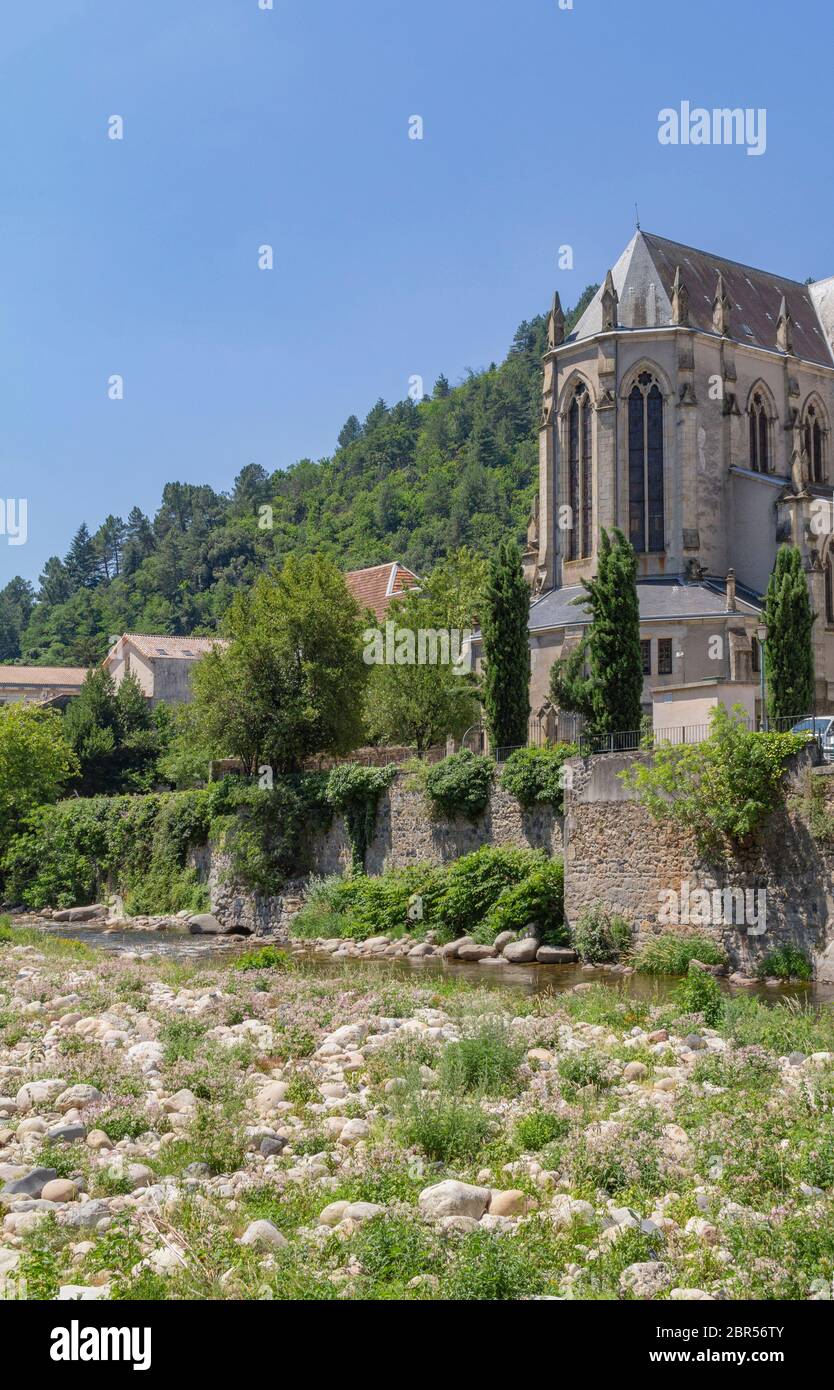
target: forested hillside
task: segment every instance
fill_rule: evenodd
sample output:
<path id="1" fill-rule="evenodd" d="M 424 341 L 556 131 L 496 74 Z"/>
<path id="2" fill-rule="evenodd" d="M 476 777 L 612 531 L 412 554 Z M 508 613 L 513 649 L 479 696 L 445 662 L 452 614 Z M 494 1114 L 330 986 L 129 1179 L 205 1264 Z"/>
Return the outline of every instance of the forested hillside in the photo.
<path id="1" fill-rule="evenodd" d="M 347 570 L 398 558 L 419 573 L 426 573 L 438 559 L 462 544 L 491 552 L 506 535 L 523 536 L 536 482 L 541 359 L 546 345 L 546 317 L 541 315 L 520 325 L 505 361 L 452 387 L 443 375 L 420 403 L 407 399 L 391 407 L 379 399 L 363 422 L 352 415 L 341 430 L 334 456 L 317 461 L 306 459 L 270 474 L 257 463 L 244 466 L 227 495 L 204 485 L 168 483 L 153 520 L 134 507 L 126 520 L 110 515 L 93 532 L 82 522 L 65 557 L 50 558 L 36 587 L 16 577 L 0 593 L 0 662 L 88 665 L 104 657 L 110 635 L 125 631 L 210 633 L 216 629 L 236 589 L 290 552 L 322 551 Z M 568 332 L 597 287 L 590 285 L 567 319 Z"/>

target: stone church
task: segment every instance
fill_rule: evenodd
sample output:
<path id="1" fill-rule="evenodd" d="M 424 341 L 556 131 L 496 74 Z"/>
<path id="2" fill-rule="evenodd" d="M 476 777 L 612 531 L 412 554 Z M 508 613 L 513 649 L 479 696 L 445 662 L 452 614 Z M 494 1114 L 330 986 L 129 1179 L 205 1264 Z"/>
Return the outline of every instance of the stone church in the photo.
<path id="1" fill-rule="evenodd" d="M 570 335 L 556 294 L 549 319 L 541 420 L 539 493 L 528 536 L 525 569 L 534 594 L 530 619 L 533 711 L 545 712 L 552 662 L 581 640 L 589 615 L 573 601 L 582 595 L 580 581 L 594 574 L 600 528 L 621 527 L 638 554 L 645 707 L 657 717 L 667 703 L 689 712 L 709 709 L 718 690 L 726 704 L 739 700 L 759 719 L 761 601 L 781 542 L 793 542 L 802 550 L 814 612 L 817 713 L 834 710 L 834 592 L 832 420 L 834 416 L 834 278 L 805 285 L 638 230 Z"/>

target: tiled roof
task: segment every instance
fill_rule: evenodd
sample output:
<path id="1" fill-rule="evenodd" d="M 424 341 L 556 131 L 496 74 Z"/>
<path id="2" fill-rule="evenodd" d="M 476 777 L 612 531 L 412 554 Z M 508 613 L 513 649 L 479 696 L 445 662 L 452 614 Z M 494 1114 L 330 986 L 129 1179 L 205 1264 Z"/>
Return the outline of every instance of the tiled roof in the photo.
<path id="1" fill-rule="evenodd" d="M 80 688 L 87 674 L 87 668 L 36 666 L 0 666 L 0 686 L 24 686 L 74 688 Z"/>
<path id="2" fill-rule="evenodd" d="M 385 617 L 390 602 L 407 591 L 419 587 L 420 581 L 416 575 L 397 561 L 364 569 L 347 572 L 345 578 L 349 590 L 362 610 L 370 608 L 380 621 Z"/>
<path id="3" fill-rule="evenodd" d="M 226 646 L 222 638 L 210 637 L 167 636 L 126 633 L 119 641 L 129 641 L 140 654 L 151 660 L 158 657 L 188 660 L 198 659 L 217 645 Z"/>
<path id="4" fill-rule="evenodd" d="M 783 296 L 793 320 L 793 351 L 798 358 L 832 367 L 832 349 L 826 335 L 828 321 L 823 315 L 820 289 L 655 235 L 638 231 L 611 271 L 619 298 L 618 321 L 622 330 L 670 326 L 672 289 L 678 266 L 689 296 L 689 326 L 712 334 L 713 330 L 713 306 L 719 272 L 730 304 L 730 339 L 742 344 L 777 352 L 777 325 Z M 567 341 L 585 338 L 601 331 L 600 288 Z"/>

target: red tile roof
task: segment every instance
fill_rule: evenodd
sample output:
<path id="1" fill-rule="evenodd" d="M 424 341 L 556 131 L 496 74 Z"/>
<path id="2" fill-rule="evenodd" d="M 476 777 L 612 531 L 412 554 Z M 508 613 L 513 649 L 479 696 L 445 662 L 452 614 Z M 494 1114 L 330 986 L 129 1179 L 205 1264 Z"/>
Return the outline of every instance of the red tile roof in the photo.
<path id="1" fill-rule="evenodd" d="M 119 640 L 125 642 L 129 641 L 142 655 L 151 660 L 157 657 L 191 660 L 199 658 L 211 650 L 214 645 L 226 646 L 222 638 L 211 637 L 167 636 L 126 633 Z"/>
<path id="2" fill-rule="evenodd" d="M 39 666 L 0 666 L 0 686 L 33 686 L 41 688 L 52 687 L 69 688 L 80 688 L 87 674 L 87 668 L 82 668 Z"/>
<path id="3" fill-rule="evenodd" d="M 407 591 L 420 587 L 420 580 L 414 573 L 398 562 L 393 562 L 358 570 L 347 572 L 345 578 L 348 588 L 362 609 L 371 609 L 379 621 L 384 619 L 391 601 Z"/>

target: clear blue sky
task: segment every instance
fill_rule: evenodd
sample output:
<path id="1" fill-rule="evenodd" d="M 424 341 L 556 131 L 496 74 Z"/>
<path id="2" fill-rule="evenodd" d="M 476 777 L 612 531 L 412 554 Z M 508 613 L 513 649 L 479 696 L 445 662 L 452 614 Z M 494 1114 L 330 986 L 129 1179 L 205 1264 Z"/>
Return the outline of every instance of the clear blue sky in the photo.
<path id="1" fill-rule="evenodd" d="M 545 308 L 557 284 L 566 306 L 610 265 L 633 234 L 635 198 L 644 228 L 797 278 L 834 275 L 831 57 L 834 28 L 830 0 L 676 0 L 575 0 L 572 12 L 552 0 L 277 0 L 271 12 L 249 0 L 4 0 L 0 50 L 0 497 L 29 498 L 29 540 L 23 547 L 0 542 L 0 585 L 17 571 L 34 580 L 50 553 L 63 553 L 82 518 L 94 529 L 109 512 L 124 515 L 135 502 L 152 515 L 166 480 L 206 482 L 223 491 L 251 460 L 269 469 L 329 453 L 347 415 L 404 397 L 411 374 L 452 379 L 503 357 L 518 322 Z M 686 100 L 707 106 L 767 107 L 768 149 L 759 159 L 738 148 L 661 148 L 658 111 Z M 575 247 L 575 271 L 558 271 L 557 250 L 565 242 Z M 273 244 L 275 270 L 258 271 L 257 249 Z M 124 376 L 125 400 L 108 400 L 108 377 Z M 108 117 L 124 118 L 124 141 L 107 139 Z M 408 139 L 408 117 L 423 116 L 424 140 Z"/>

